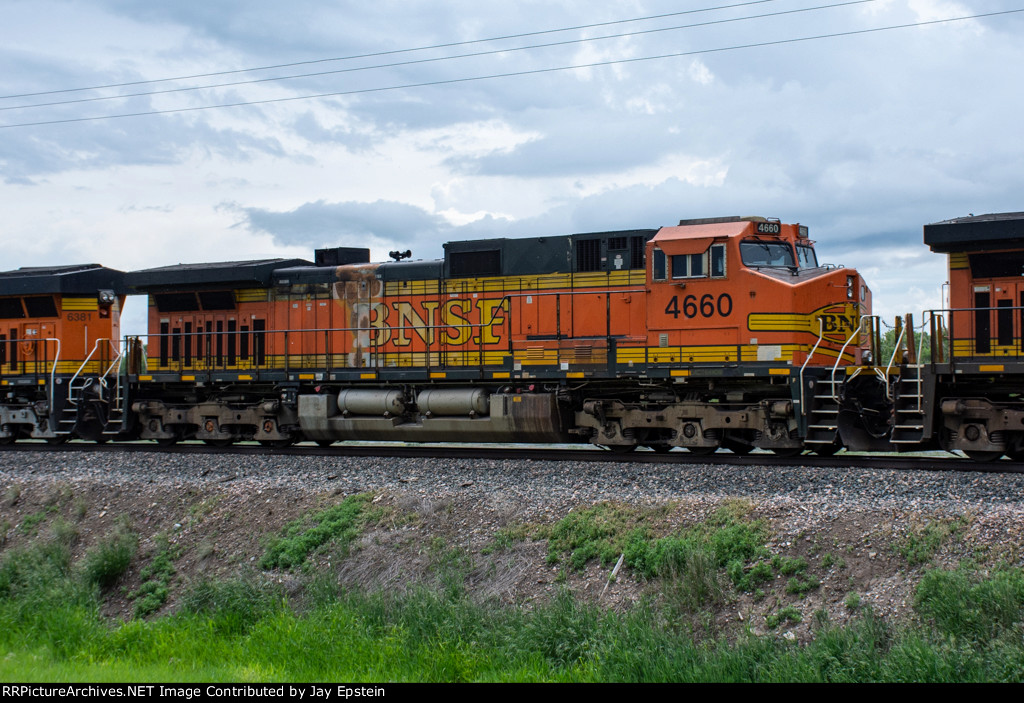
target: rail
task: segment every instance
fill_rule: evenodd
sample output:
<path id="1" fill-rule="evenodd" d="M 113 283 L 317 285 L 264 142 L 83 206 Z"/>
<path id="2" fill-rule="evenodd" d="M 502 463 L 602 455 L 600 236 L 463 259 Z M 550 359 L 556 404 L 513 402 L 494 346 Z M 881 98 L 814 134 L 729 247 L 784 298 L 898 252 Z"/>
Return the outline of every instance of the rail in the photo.
<path id="1" fill-rule="evenodd" d="M 824 319 L 819 316 L 819 333 L 817 341 L 812 349 L 805 359 L 800 369 L 799 377 L 800 389 L 800 414 L 805 415 L 805 399 L 804 376 L 805 370 L 809 362 L 816 352 L 823 339 L 824 331 Z"/>
<path id="2" fill-rule="evenodd" d="M 400 366 L 416 366 L 428 370 L 449 364 L 452 355 L 461 356 L 460 367 L 491 366 L 487 361 L 489 353 L 513 355 L 516 350 L 512 334 L 524 336 L 527 344 L 535 342 L 534 352 L 551 354 L 554 350 L 555 363 L 562 361 L 562 343 L 572 342 L 574 347 L 588 350 L 594 357 L 577 363 L 606 363 L 614 358 L 618 343 L 646 341 L 646 335 L 640 337 L 613 329 L 622 319 L 613 318 L 608 291 L 582 291 L 505 293 L 501 297 L 473 299 L 459 292 L 460 300 L 471 302 L 471 308 L 461 305 L 451 311 L 438 305 L 428 310 L 430 322 L 421 319 L 417 311 L 399 311 L 396 325 L 379 319 L 375 323 L 357 326 L 275 329 L 223 328 L 218 319 L 197 320 L 199 330 L 177 328 L 147 335 L 150 370 L 198 371 L 283 369 L 287 374 L 298 357 L 303 368 L 314 365 L 328 372 L 338 369 L 373 368 L 384 367 L 383 349 L 387 344 L 389 360 Z M 597 296 L 605 299 L 605 333 L 585 338 L 573 335 L 573 326 L 578 324 L 576 314 L 567 320 L 560 301 L 563 296 Z M 531 335 L 522 319 L 517 329 L 509 302 L 513 299 L 546 298 L 555 306 L 553 334 Z M 485 317 L 477 323 L 466 319 L 475 308 Z M 646 293 L 644 288 L 617 289 L 615 293 Z M 290 353 L 297 338 L 303 348 L 296 353 Z M 345 334 L 352 336 L 340 343 L 336 336 Z M 438 324 L 433 317 L 442 313 L 444 321 Z M 350 357 L 337 365 L 337 356 Z M 335 355 L 334 345 L 341 350 Z"/>
<path id="3" fill-rule="evenodd" d="M 1024 305 L 998 305 L 958 308 L 943 308 L 924 311 L 929 317 L 931 363 L 949 363 L 951 370 L 964 361 L 1006 359 L 1020 361 L 1024 356 Z"/>
<path id="4" fill-rule="evenodd" d="M 74 382 L 80 376 L 91 361 L 93 356 L 100 350 L 103 342 L 107 342 L 115 353 L 116 359 L 99 378 L 101 379 L 101 399 L 102 397 L 102 388 L 106 385 L 103 381 L 110 372 L 119 361 L 121 354 L 110 338 L 98 338 L 95 342 L 92 349 L 68 382 L 68 401 L 73 406 L 77 406 L 78 402 L 74 390 Z M 120 378 L 118 378 L 118 391 L 120 387 Z M 81 387 L 84 388 L 86 384 Z"/>
<path id="5" fill-rule="evenodd" d="M 873 321 L 869 327 L 868 331 L 872 330 L 879 319 L 878 315 L 868 315 L 860 318 L 858 325 L 856 329 L 845 342 L 837 356 L 836 361 L 831 372 L 830 377 L 832 388 L 832 398 L 834 402 L 839 403 L 835 379 L 835 375 L 839 366 L 842 362 L 843 356 L 848 346 L 852 343 L 854 339 L 859 337 L 866 321 Z"/>

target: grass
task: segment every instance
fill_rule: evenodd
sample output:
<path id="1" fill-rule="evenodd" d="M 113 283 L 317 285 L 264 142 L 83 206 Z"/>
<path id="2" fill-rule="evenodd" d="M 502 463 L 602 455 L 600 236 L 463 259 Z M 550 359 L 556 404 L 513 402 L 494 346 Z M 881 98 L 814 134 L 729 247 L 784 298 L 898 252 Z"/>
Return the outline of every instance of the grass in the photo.
<path id="1" fill-rule="evenodd" d="M 955 537 L 969 524 L 969 519 L 962 516 L 954 518 L 942 518 L 911 526 L 906 536 L 895 548 L 898 554 L 907 560 L 909 565 L 914 566 L 929 563 L 942 546 Z"/>
<path id="2" fill-rule="evenodd" d="M 522 608 L 475 603 L 462 589 L 412 589 L 401 594 L 346 591 L 327 579 L 307 580 L 300 613 L 275 583 L 258 577 L 222 581 L 204 580 L 187 588 L 174 615 L 111 624 L 99 615 L 103 592 L 94 581 L 77 577 L 85 568 L 70 559 L 74 530 L 52 530 L 27 547 L 6 552 L 0 562 L 0 652 L 0 678 L 19 681 L 212 681 L 267 682 L 305 680 L 418 681 L 713 681 L 916 681 L 1024 681 L 1024 573 L 1018 567 L 981 571 L 969 565 L 925 571 L 917 588 L 915 606 L 920 623 L 913 627 L 888 624 L 857 602 L 858 614 L 841 628 L 816 615 L 809 620 L 815 639 L 806 645 L 789 644 L 775 634 L 760 637 L 748 631 L 732 642 L 721 639 L 697 641 L 683 628 L 665 627 L 665 612 L 648 601 L 621 613 L 581 602 L 564 590 L 551 600 Z M 721 561 L 739 558 L 735 549 L 716 552 L 713 532 L 698 524 L 684 534 L 699 543 L 708 568 L 722 575 Z M 465 556 L 440 540 L 430 546 L 430 556 L 440 571 L 461 572 Z M 776 628 L 803 621 L 802 613 L 790 604 L 773 613 L 766 624 Z M 733 517 L 720 515 L 708 521 L 734 528 Z"/>
<path id="3" fill-rule="evenodd" d="M 139 588 L 128 595 L 129 599 L 134 601 L 134 617 L 146 617 L 159 610 L 166 602 L 170 593 L 170 584 L 175 572 L 173 562 L 178 556 L 177 552 L 173 549 L 165 536 L 157 537 L 157 548 L 149 564 L 141 570 L 140 575 L 142 582 Z"/>
<path id="4" fill-rule="evenodd" d="M 372 496 L 366 494 L 349 496 L 340 503 L 329 508 L 306 515 L 286 525 L 279 536 L 270 541 L 259 566 L 264 569 L 292 569 L 302 565 L 312 553 L 329 544 L 337 546 L 343 555 L 347 553 L 349 546 L 358 536 L 365 525 L 378 518 L 383 511 L 370 509 Z"/>
<path id="5" fill-rule="evenodd" d="M 113 531 L 85 554 L 80 565 L 80 572 L 86 583 L 102 588 L 113 586 L 129 567 L 138 549 L 138 535 L 131 530 L 127 523 L 121 523 Z"/>

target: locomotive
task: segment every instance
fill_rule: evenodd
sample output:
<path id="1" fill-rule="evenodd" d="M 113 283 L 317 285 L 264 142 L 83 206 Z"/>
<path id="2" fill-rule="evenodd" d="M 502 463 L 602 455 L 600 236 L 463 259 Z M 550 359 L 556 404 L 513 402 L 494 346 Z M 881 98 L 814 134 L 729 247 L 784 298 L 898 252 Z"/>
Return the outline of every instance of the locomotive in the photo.
<path id="1" fill-rule="evenodd" d="M 272 447 L 307 440 L 325 445 L 344 440 L 589 443 L 624 453 L 643 446 L 662 453 L 679 446 L 699 455 L 726 448 L 740 454 L 759 448 L 790 456 L 808 449 L 825 456 L 843 447 L 861 450 L 960 449 L 981 460 L 1022 453 L 1024 432 L 1013 359 L 1020 344 L 1024 290 L 1011 289 L 1015 257 L 1024 256 L 1023 214 L 958 219 L 925 227 L 925 243 L 950 255 L 951 309 L 929 312 L 931 359 L 924 363 L 911 320 L 902 327 L 894 355 L 881 359 L 878 318 L 871 314 L 871 291 L 856 270 L 819 264 L 807 227 L 755 216 L 684 220 L 674 227 L 541 237 L 448 242 L 440 260 L 372 263 L 366 248 L 317 249 L 314 260 L 280 259 L 172 266 L 126 273 L 92 266 L 0 272 L 0 323 L 11 321 L 0 344 L 0 443 L 30 437 L 59 442 L 75 437 L 96 441 L 146 439 L 168 444 L 193 438 L 215 444 L 254 440 Z M 137 337 L 118 342 L 117 316 L 127 293 L 149 298 L 147 344 Z M 991 297 L 978 297 L 983 280 Z"/>

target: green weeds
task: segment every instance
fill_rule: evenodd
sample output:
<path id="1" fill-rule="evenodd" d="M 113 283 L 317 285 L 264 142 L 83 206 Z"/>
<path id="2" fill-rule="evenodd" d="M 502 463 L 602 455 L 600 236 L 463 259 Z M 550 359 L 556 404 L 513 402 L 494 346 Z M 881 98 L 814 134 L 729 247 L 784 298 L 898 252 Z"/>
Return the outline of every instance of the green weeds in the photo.
<path id="1" fill-rule="evenodd" d="M 157 548 L 150 562 L 140 573 L 142 584 L 138 589 L 128 594 L 128 598 L 134 601 L 134 611 L 135 617 L 147 617 L 161 608 L 169 597 L 171 581 L 175 573 L 173 562 L 178 556 L 177 551 L 173 549 L 165 536 L 159 536 L 157 540 Z"/>
<path id="2" fill-rule="evenodd" d="M 85 554 L 80 567 L 82 577 L 87 584 L 105 588 L 112 586 L 128 568 L 138 549 L 138 535 L 132 531 L 126 522 L 121 522 L 113 532 Z"/>
<path id="3" fill-rule="evenodd" d="M 969 519 L 962 516 L 934 520 L 921 524 L 913 525 L 904 539 L 894 547 L 897 553 L 904 558 L 912 566 L 929 563 L 942 546 L 965 528 L 969 523 Z"/>
<path id="4" fill-rule="evenodd" d="M 260 563 L 262 569 L 291 569 L 303 564 L 312 553 L 330 543 L 336 545 L 343 554 L 347 553 L 349 546 L 357 537 L 366 524 L 379 516 L 369 509 L 371 496 L 363 494 L 348 497 L 339 504 L 318 512 L 301 517 L 285 526 L 280 536 L 271 540 Z"/>

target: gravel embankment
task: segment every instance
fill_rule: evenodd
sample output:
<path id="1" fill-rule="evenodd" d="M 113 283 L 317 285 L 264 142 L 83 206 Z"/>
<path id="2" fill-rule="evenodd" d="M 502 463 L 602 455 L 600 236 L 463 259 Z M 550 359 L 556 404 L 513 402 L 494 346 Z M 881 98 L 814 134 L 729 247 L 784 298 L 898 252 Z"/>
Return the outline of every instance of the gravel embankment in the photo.
<path id="1" fill-rule="evenodd" d="M 66 482 L 92 482 L 123 487 L 145 483 L 190 488 L 222 483 L 238 490 L 282 488 L 320 492 L 341 488 L 346 492 L 414 489 L 439 495 L 457 491 L 499 493 L 528 505 L 609 500 L 641 502 L 670 500 L 684 496 L 741 497 L 757 501 L 772 499 L 797 501 L 819 508 L 863 508 L 950 512 L 1024 509 L 1024 474 L 994 474 L 975 472 L 904 471 L 794 466 L 732 467 L 728 466 L 518 461 L 485 461 L 346 457 L 252 456 L 177 454 L 0 452 L 0 476 L 6 483 L 17 478 Z"/>
<path id="2" fill-rule="evenodd" d="M 0 452 L 0 518 L 7 526 L 8 547 L 30 538 L 17 526 L 30 515 L 55 515 L 59 511 L 78 525 L 81 551 L 114 528 L 117 518 L 127 516 L 140 535 L 143 555 L 152 550 L 158 535 L 170 535 L 183 555 L 175 564 L 178 585 L 208 574 L 228 575 L 258 563 L 267 536 L 276 534 L 286 522 L 339 496 L 372 491 L 398 515 L 415 516 L 377 527 L 364 537 L 354 559 L 320 567 L 335 570 L 340 580 L 372 588 L 394 589 L 431 577 L 430 555 L 437 544 L 460 547 L 475 560 L 469 587 L 482 595 L 519 603 L 549 597 L 563 586 L 613 607 L 626 607 L 644 597 L 652 585 L 626 575 L 607 588 L 608 569 L 596 563 L 577 575 L 549 562 L 544 542 L 525 539 L 504 552 L 489 552 L 500 529 L 519 524 L 551 524 L 572 512 L 607 500 L 645 507 L 665 506 L 662 528 L 666 530 L 704 520 L 727 499 L 740 498 L 770 527 L 770 553 L 805 558 L 821 585 L 806 595 L 791 595 L 781 575 L 760 598 L 742 594 L 717 613 L 719 627 L 768 631 L 767 619 L 784 604 L 795 604 L 807 618 L 790 628 L 801 641 L 812 636 L 809 613 L 823 608 L 836 623 L 853 616 L 845 600 L 855 592 L 881 616 L 900 618 L 911 616 L 917 572 L 933 564 L 954 565 L 966 558 L 987 563 L 1024 564 L 1024 475 L 970 472 L 906 471 L 845 468 L 560 462 L 139 453 Z M 901 549 L 930 525 L 945 529 L 924 563 L 907 561 Z M 130 601 L 107 605 L 118 618 L 131 616 Z M 127 579 L 129 591 L 138 579 L 134 571 Z"/>
<path id="3" fill-rule="evenodd" d="M 519 461 L 485 461 L 343 457 L 259 456 L 103 453 L 92 454 L 0 452 L 0 477 L 5 485 L 18 480 L 107 486 L 125 489 L 148 486 L 181 489 L 212 488 L 238 494 L 272 491 L 323 493 L 389 492 L 420 495 L 432 499 L 451 497 L 501 504 L 505 510 L 513 509 L 524 519 L 563 513 L 573 508 L 606 500 L 648 505 L 682 499 L 695 504 L 713 504 L 730 497 L 747 498 L 760 508 L 792 512 L 786 531 L 799 532 L 804 521 L 826 520 L 856 511 L 882 514 L 973 515 L 982 540 L 998 538 L 1024 519 L 1024 474 L 995 474 L 975 472 L 909 471 L 766 466 L 756 467 Z"/>

